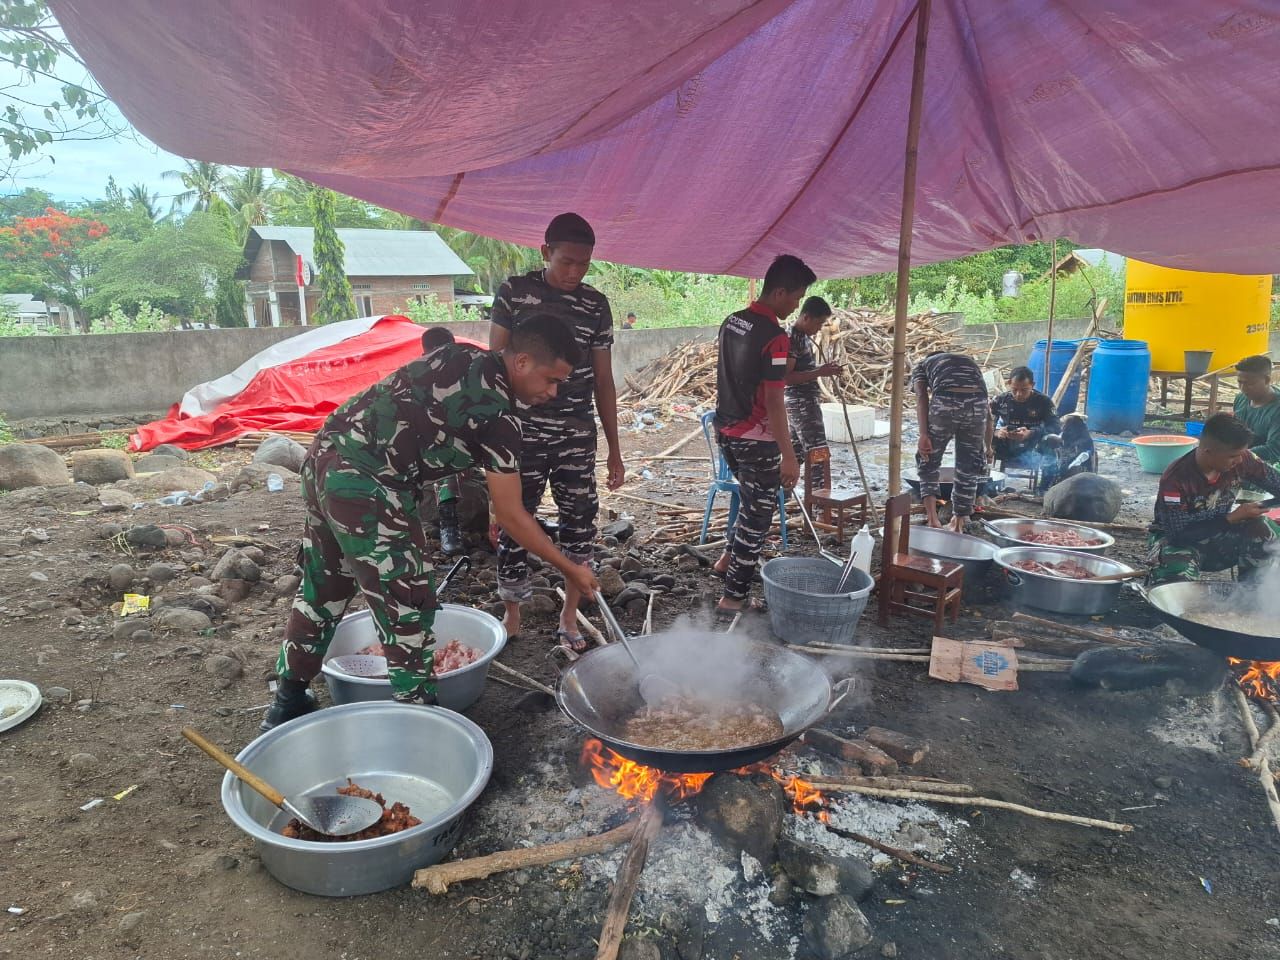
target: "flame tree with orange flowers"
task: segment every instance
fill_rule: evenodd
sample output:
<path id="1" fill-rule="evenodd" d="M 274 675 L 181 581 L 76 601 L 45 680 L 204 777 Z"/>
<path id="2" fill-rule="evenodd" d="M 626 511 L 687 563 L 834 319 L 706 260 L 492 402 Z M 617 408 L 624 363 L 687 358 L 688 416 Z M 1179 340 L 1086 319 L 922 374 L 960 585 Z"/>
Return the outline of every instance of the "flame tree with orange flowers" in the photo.
<path id="1" fill-rule="evenodd" d="M 12 226 L 0 228 L 0 255 L 9 262 L 12 270 L 35 290 L 52 295 L 74 311 L 77 323 L 85 333 L 88 329 L 82 310 L 84 301 L 91 291 L 92 259 L 88 254 L 89 249 L 109 234 L 107 225 L 98 220 L 73 216 L 49 206 L 41 216 L 15 218 Z"/>

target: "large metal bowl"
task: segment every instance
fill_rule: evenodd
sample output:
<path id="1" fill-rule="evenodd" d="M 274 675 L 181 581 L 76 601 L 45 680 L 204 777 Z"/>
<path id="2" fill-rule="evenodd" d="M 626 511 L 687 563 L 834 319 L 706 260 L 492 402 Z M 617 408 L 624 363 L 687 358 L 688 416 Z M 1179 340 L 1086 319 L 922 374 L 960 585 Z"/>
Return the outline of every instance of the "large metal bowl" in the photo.
<path id="1" fill-rule="evenodd" d="M 1103 555 L 1114 543 L 1114 538 L 1100 530 L 1081 524 L 1066 521 L 1014 518 L 987 521 L 983 524 L 999 547 L 1032 547 L 1040 549 L 1065 549 L 1077 553 Z M 1067 529 L 1073 530 L 1084 537 L 1098 542 L 1090 546 L 1067 548 L 1052 547 L 1025 540 L 1026 535 L 1032 533 L 1063 531 Z"/>
<path id="2" fill-rule="evenodd" d="M 977 487 L 978 495 L 993 497 L 1005 487 L 1007 477 L 1002 471 L 990 470 L 987 476 L 979 480 Z M 951 466 L 940 467 L 939 477 L 940 499 L 951 501 L 954 482 L 955 467 Z M 917 468 L 907 468 L 902 471 L 903 482 L 918 496 L 922 487 Z"/>
<path id="3" fill-rule="evenodd" d="M 444 604 L 436 613 L 433 630 L 440 646 L 455 638 L 483 652 L 474 663 L 440 677 L 436 683 L 438 705 L 460 712 L 471 706 L 482 695 L 490 663 L 503 649 L 507 640 L 506 632 L 501 622 L 487 613 L 456 604 Z M 336 630 L 321 667 L 332 699 L 337 704 L 393 699 L 389 679 L 353 676 L 338 669 L 330 662 L 337 657 L 351 655 L 379 639 L 369 610 L 364 610 L 343 618 Z"/>
<path id="4" fill-rule="evenodd" d="M 1124 585 L 1123 581 L 1103 581 L 1077 580 L 1026 571 L 1015 567 L 1015 562 L 1029 560 L 1054 563 L 1072 559 L 1098 576 L 1133 571 L 1132 567 L 1108 558 L 1066 549 L 1033 547 L 1009 547 L 996 552 L 995 563 L 1003 569 L 1015 603 L 1057 613 L 1080 615 L 1097 615 L 1105 613 L 1113 607 Z"/>
<path id="5" fill-rule="evenodd" d="M 910 555 L 961 564 L 964 569 L 964 588 L 967 595 L 982 585 L 992 567 L 997 550 L 992 544 L 980 538 L 952 531 L 929 527 L 913 525 L 910 530 L 909 551 Z"/>
<path id="6" fill-rule="evenodd" d="M 323 896 L 349 896 L 375 892 L 406 884 L 417 869 L 438 862 L 451 851 L 459 836 L 464 813 L 485 788 L 493 768 L 493 748 L 482 730 L 467 718 L 446 709 L 388 702 L 364 702 L 329 708 L 281 725 L 254 740 L 238 754 L 237 760 L 287 795 L 330 794 L 350 778 L 363 787 L 382 793 L 387 803 L 404 802 L 422 822 L 419 826 L 388 836 L 366 840 L 328 843 L 285 838 L 280 832 L 289 818 L 229 772 L 222 781 L 222 805 L 233 822 L 256 841 L 263 866 L 275 879 L 296 890 Z"/>

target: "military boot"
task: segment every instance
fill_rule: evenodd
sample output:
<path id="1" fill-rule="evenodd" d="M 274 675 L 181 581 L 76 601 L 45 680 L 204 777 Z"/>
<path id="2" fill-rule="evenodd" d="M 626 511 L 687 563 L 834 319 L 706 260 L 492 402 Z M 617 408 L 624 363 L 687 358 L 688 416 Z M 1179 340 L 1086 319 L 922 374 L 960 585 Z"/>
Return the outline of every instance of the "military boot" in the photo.
<path id="1" fill-rule="evenodd" d="M 449 500 L 440 503 L 438 507 L 439 527 L 439 538 L 441 550 L 446 556 L 453 556 L 463 552 L 463 542 L 458 523 L 456 500 Z"/>
<path id="2" fill-rule="evenodd" d="M 317 706 L 314 696 L 308 688 L 308 684 L 297 680 L 282 680 L 278 682 L 273 703 L 269 706 L 260 725 L 262 731 L 268 731 L 281 724 L 298 718 L 315 710 Z"/>

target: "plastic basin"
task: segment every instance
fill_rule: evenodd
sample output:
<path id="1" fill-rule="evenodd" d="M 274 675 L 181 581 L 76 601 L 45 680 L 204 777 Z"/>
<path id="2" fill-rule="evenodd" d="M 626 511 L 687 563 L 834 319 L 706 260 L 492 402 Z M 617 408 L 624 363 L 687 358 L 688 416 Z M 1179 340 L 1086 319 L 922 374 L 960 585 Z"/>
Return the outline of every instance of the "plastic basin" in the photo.
<path id="1" fill-rule="evenodd" d="M 1134 438 L 1133 442 L 1143 473 L 1162 474 L 1176 460 L 1197 446 L 1199 440 L 1193 436 L 1171 435 L 1152 435 Z"/>

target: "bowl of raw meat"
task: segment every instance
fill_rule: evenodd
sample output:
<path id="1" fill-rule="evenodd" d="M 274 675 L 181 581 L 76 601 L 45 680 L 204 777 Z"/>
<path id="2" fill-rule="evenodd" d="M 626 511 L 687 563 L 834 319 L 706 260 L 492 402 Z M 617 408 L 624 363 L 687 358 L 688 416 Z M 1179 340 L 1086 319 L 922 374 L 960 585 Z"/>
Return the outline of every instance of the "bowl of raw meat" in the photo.
<path id="1" fill-rule="evenodd" d="M 417 869 L 439 862 L 451 851 L 460 836 L 466 811 L 482 793 L 493 771 L 492 743 L 474 722 L 451 710 L 390 702 L 365 702 L 324 709 L 278 726 L 255 739 L 236 756 L 240 763 L 288 795 L 312 796 L 341 793 L 374 799 L 383 809 L 381 820 L 358 834 L 337 839 L 314 833 L 229 773 L 222 782 L 221 799 L 230 820 L 255 841 L 264 869 L 290 888 L 321 896 L 355 896 L 407 884 Z"/>
<path id="2" fill-rule="evenodd" d="M 1113 607 L 1124 584 L 1119 580 L 1097 580 L 1098 577 L 1134 572 L 1134 568 L 1108 558 L 1066 549 L 1027 547 L 1008 547 L 996 552 L 995 562 L 1004 572 L 1011 591 L 1011 599 L 1015 605 L 1032 607 L 1058 613 L 1081 615 L 1097 615 L 1105 613 Z"/>
<path id="3" fill-rule="evenodd" d="M 507 640 L 506 632 L 500 621 L 486 613 L 462 605 L 445 604 L 436 612 L 433 629 L 436 640 L 437 701 L 440 706 L 459 711 L 471 706 L 482 694 L 490 663 L 503 649 Z M 370 612 L 366 610 L 345 616 L 337 629 L 321 668 L 331 697 L 336 704 L 393 699 L 381 646 Z"/>
<path id="4" fill-rule="evenodd" d="M 1069 550 L 1084 553 L 1103 555 L 1114 543 L 1114 538 L 1104 532 L 1088 526 L 1067 521 L 1013 518 L 982 521 L 984 527 L 999 547 L 1034 547 Z"/>

